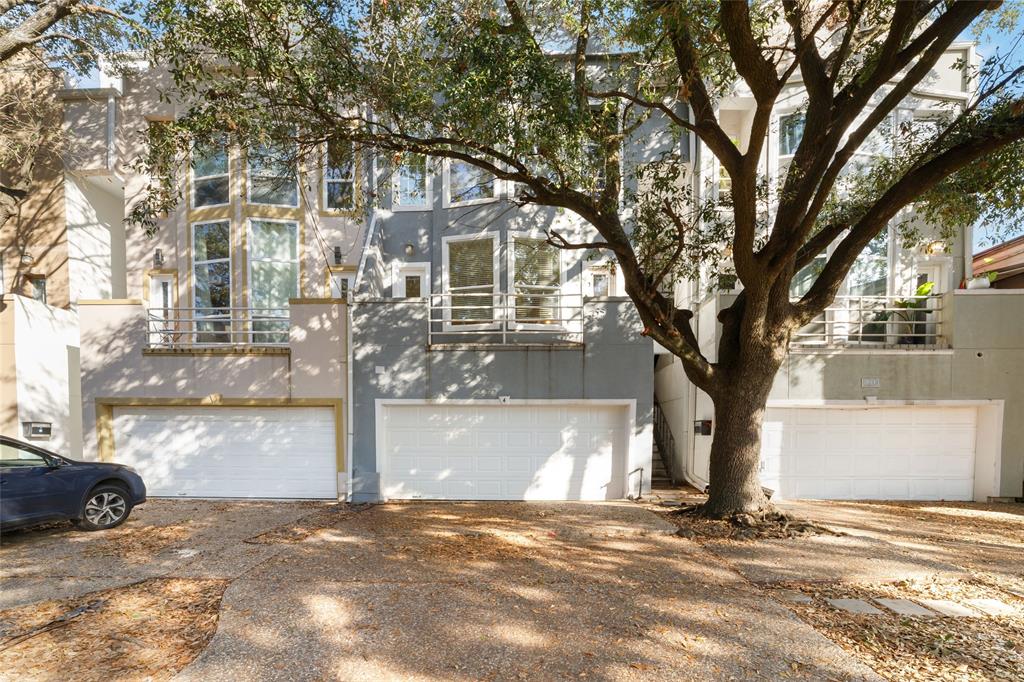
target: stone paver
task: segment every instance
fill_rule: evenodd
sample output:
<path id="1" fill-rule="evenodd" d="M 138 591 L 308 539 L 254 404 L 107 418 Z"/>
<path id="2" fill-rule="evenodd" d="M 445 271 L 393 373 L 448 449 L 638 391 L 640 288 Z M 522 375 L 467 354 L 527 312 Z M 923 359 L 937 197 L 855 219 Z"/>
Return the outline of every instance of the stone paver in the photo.
<path id="1" fill-rule="evenodd" d="M 1016 609 L 1001 601 L 994 599 L 969 599 L 965 602 L 975 609 L 989 616 L 995 616 L 1016 615 Z"/>
<path id="2" fill-rule="evenodd" d="M 829 599 L 826 601 L 836 608 L 851 613 L 865 615 L 883 615 L 883 612 L 866 601 L 858 599 Z"/>
<path id="3" fill-rule="evenodd" d="M 912 601 L 905 599 L 879 598 L 875 598 L 874 601 L 879 604 L 902 616 L 927 617 L 935 617 L 935 613 Z"/>
<path id="4" fill-rule="evenodd" d="M 978 617 L 979 613 L 965 606 L 951 600 L 935 599 L 925 599 L 923 598 L 918 600 L 926 606 L 940 615 L 952 617 Z"/>
<path id="5" fill-rule="evenodd" d="M 793 603 L 807 604 L 812 602 L 811 596 L 796 590 L 784 590 L 773 590 L 773 594 L 785 601 Z"/>

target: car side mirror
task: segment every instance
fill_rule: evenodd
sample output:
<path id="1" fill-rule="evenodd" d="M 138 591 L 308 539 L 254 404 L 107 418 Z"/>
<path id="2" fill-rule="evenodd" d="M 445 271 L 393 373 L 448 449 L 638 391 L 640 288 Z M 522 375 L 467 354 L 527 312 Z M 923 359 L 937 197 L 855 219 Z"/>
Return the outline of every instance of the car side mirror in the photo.
<path id="1" fill-rule="evenodd" d="M 59 459 L 48 459 L 48 468 L 55 469 L 64 466 L 64 462 Z"/>

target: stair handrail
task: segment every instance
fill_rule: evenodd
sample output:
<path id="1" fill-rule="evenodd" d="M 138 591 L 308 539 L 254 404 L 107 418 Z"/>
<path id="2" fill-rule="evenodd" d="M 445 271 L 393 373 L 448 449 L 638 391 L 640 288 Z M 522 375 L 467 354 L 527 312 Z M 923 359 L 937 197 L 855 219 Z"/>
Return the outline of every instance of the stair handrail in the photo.
<path id="1" fill-rule="evenodd" d="M 678 477 L 674 465 L 675 443 L 668 420 L 658 399 L 654 397 L 653 405 L 654 439 L 659 451 L 659 456 L 673 486 L 678 484 Z"/>

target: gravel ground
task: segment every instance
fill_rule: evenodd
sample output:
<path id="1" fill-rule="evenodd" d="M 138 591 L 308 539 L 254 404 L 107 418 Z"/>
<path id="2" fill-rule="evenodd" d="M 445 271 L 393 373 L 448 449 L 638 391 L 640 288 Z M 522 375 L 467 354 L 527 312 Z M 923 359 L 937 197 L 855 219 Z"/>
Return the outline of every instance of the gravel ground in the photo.
<path id="1" fill-rule="evenodd" d="M 907 588 L 893 588 L 891 583 L 930 584 L 942 595 L 969 584 L 982 591 L 1014 587 L 1024 574 L 1021 506 L 901 505 L 878 503 L 800 503 L 786 508 L 846 534 L 779 540 L 694 542 L 680 537 L 654 504 L 412 503 L 356 507 L 310 503 L 150 501 L 120 530 L 88 534 L 61 527 L 5 534 L 0 551 L 0 609 L 67 598 L 88 599 L 90 594 L 150 579 L 221 580 L 226 584 L 216 633 L 203 652 L 177 675 L 179 680 L 400 680 L 571 679 L 608 680 L 719 679 L 879 679 L 900 679 L 898 655 L 886 656 L 885 637 L 875 649 L 857 639 L 856 619 L 833 617 L 823 604 L 825 596 L 908 596 Z M 815 595 L 810 606 L 772 597 L 778 586 Z M 968 651 L 970 661 L 991 660 L 992 649 Z M 984 665 L 972 664 L 964 678 L 985 676 Z M 61 676 L 77 673 L 73 656 Z"/>

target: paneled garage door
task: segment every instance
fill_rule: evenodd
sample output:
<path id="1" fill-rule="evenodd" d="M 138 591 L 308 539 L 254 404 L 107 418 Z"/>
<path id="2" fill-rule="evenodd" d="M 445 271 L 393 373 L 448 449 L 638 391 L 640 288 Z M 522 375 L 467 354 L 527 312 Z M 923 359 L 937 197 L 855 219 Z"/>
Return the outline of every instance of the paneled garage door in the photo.
<path id="1" fill-rule="evenodd" d="M 628 409 L 620 405 L 575 404 L 499 404 L 481 405 L 391 404 L 382 406 L 378 451 L 381 455 L 382 490 L 385 498 L 400 499 L 601 500 L 623 498 L 628 446 Z"/>
<path id="2" fill-rule="evenodd" d="M 778 491 L 783 498 L 933 500 L 970 500 L 973 496 L 977 410 L 971 407 L 912 406 L 867 408 L 768 408 L 763 429 L 761 476 L 763 485 Z"/>
<path id="3" fill-rule="evenodd" d="M 135 467 L 144 479 L 150 495 L 157 496 L 265 498 L 336 498 L 337 486 L 334 411 L 328 407 L 233 408 L 229 407 L 164 408 L 125 408 L 113 409 L 114 460 Z"/>

